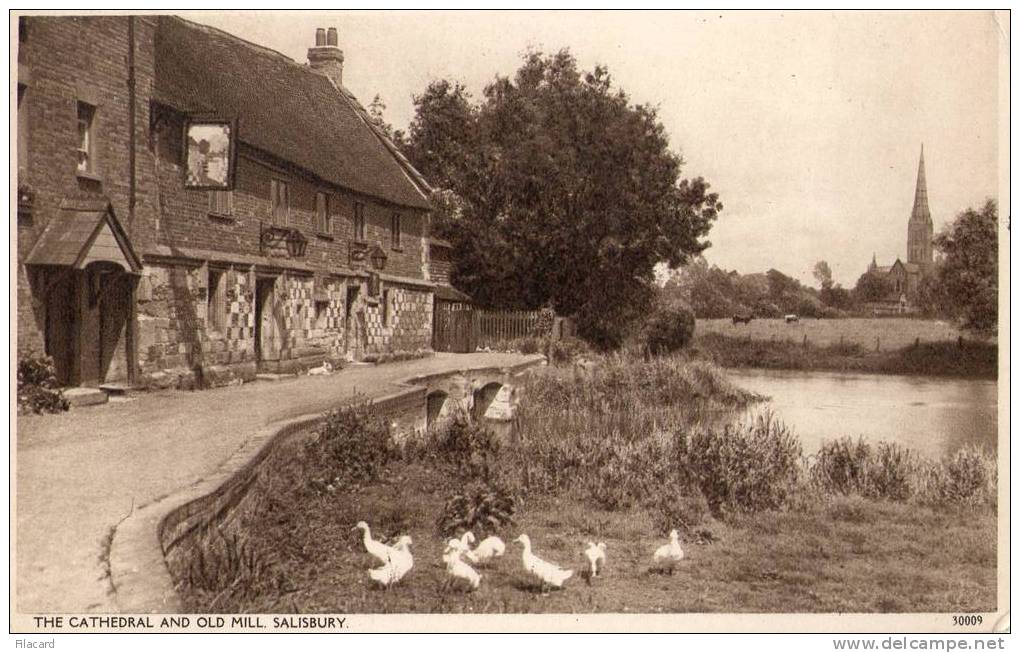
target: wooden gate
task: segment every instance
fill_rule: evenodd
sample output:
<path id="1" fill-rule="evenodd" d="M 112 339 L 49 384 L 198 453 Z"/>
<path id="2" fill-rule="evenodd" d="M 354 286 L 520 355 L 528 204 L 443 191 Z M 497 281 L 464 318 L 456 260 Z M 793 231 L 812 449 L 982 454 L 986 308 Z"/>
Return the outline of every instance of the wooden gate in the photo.
<path id="1" fill-rule="evenodd" d="M 469 353 L 475 350 L 472 308 L 468 303 L 446 301 L 437 299 L 434 304 L 433 349 L 439 351 L 462 353 Z"/>

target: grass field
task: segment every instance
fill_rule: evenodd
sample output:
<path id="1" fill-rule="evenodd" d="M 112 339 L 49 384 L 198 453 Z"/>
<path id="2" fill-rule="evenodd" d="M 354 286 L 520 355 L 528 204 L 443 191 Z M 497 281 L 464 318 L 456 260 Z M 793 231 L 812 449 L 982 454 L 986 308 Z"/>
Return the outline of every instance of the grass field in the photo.
<path id="1" fill-rule="evenodd" d="M 802 318 L 796 323 L 787 323 L 782 319 L 755 319 L 748 324 L 733 324 L 731 319 L 697 319 L 696 331 L 698 335 L 716 333 L 727 336 L 761 340 L 792 341 L 802 344 L 806 336 L 808 344 L 819 346 L 839 344 L 857 344 L 866 349 L 873 350 L 878 346 L 883 350 L 897 349 L 914 344 L 917 339 L 922 343 L 954 341 L 962 334 L 969 339 L 975 337 L 964 333 L 950 323 L 944 321 L 903 318 L 862 318 L 824 319 Z"/>
<path id="2" fill-rule="evenodd" d="M 764 415 L 749 423 L 731 421 L 759 399 L 733 385 L 711 364 L 679 358 L 636 360 L 619 356 L 602 358 L 589 373 L 551 369 L 530 379 L 511 439 L 494 438 L 484 429 L 464 422 L 386 451 L 377 422 L 343 410 L 306 443 L 294 442 L 272 453 L 238 511 L 167 560 L 187 610 L 201 612 L 393 613 L 412 612 L 981 612 L 996 608 L 996 521 L 994 460 L 979 452 L 963 452 L 945 461 L 921 461 L 902 448 L 838 442 L 818 455 L 804 458 L 799 441 L 787 428 Z M 499 535 L 509 544 L 506 555 L 481 571 L 483 583 L 475 593 L 449 586 L 441 557 L 446 538 L 461 531 L 463 522 Z M 607 574 L 588 585 L 578 572 L 563 589 L 544 594 L 522 567 L 520 547 L 510 543 L 520 533 L 528 534 L 539 557 L 579 571 L 585 541 L 607 543 Z M 377 564 L 365 552 L 353 525 L 365 519 L 382 540 L 410 534 L 415 568 L 395 588 L 376 588 L 366 572 Z M 687 557 L 673 576 L 651 572 L 651 556 L 671 527 L 681 531 Z M 508 496 L 513 506 L 512 522 L 477 497 L 458 509 L 457 496 L 495 496 Z"/>

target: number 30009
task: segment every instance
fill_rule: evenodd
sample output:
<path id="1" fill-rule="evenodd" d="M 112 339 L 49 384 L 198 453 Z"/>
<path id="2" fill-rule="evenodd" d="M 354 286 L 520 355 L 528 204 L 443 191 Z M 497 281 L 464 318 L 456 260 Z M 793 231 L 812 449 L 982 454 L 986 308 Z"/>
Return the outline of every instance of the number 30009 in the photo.
<path id="1" fill-rule="evenodd" d="M 982 616 L 978 615 L 953 615 L 953 621 L 954 625 L 961 626 L 969 626 L 980 625 L 982 622 Z"/>

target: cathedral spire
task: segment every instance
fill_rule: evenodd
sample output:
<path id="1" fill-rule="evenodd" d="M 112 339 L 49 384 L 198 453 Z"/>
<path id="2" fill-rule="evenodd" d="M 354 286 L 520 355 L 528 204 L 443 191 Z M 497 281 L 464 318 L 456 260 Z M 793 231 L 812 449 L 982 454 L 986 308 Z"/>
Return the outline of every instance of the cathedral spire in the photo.
<path id="1" fill-rule="evenodd" d="M 931 224 L 931 217 L 928 203 L 925 172 L 923 143 L 922 143 L 916 184 L 914 204 L 910 221 L 927 224 Z"/>

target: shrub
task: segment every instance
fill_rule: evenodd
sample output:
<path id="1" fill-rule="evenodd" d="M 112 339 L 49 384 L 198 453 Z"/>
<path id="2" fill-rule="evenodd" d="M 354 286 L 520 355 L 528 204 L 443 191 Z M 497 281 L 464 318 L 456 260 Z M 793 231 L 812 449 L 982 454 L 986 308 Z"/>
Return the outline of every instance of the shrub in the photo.
<path id="1" fill-rule="evenodd" d="M 55 413 L 68 410 L 69 405 L 62 395 L 55 374 L 53 361 L 50 357 L 30 351 L 18 357 L 18 410 L 22 413 L 26 412 L 39 414 L 44 413 Z"/>
<path id="2" fill-rule="evenodd" d="M 693 337 L 695 329 L 695 318 L 694 313 L 684 306 L 676 302 L 671 302 L 657 306 L 647 320 L 644 327 L 644 341 L 649 352 L 656 355 L 677 351 L 687 346 Z"/>
<path id="3" fill-rule="evenodd" d="M 973 505 L 986 504 L 994 506 L 996 503 L 997 471 L 995 458 L 984 451 L 969 447 L 960 450 L 953 456 L 936 463 L 931 463 L 924 467 L 919 474 L 918 489 L 919 499 L 924 503 L 936 505 L 955 504 Z"/>
<path id="4" fill-rule="evenodd" d="M 847 437 L 829 442 L 822 446 L 810 467 L 810 475 L 822 490 L 845 495 L 856 494 L 871 498 L 882 498 L 894 500 L 905 500 L 912 494 L 911 481 L 915 474 L 915 462 L 908 449 L 895 444 L 883 442 L 872 445 L 859 438 L 855 441 Z"/>
<path id="5" fill-rule="evenodd" d="M 697 489 L 685 494 L 675 487 L 662 491 L 655 499 L 652 506 L 652 517 L 654 526 L 659 533 L 666 534 L 674 528 L 690 533 L 703 522 L 710 509 L 705 497 Z"/>
<path id="6" fill-rule="evenodd" d="M 385 466 L 396 454 L 388 423 L 384 419 L 372 416 L 366 404 L 359 404 L 335 410 L 328 413 L 315 438 L 307 442 L 305 454 L 316 468 L 313 478 L 320 476 L 331 482 L 360 483 L 375 480 Z"/>
<path id="7" fill-rule="evenodd" d="M 516 505 L 516 498 L 509 492 L 489 485 L 476 483 L 469 486 L 462 492 L 453 495 L 445 504 L 439 520 L 439 530 L 445 536 L 450 536 L 460 532 L 470 530 L 481 536 L 492 533 L 507 525 L 513 524 L 513 516 Z"/>
<path id="8" fill-rule="evenodd" d="M 726 426 L 723 430 L 707 429 L 695 433 L 686 444 L 686 451 L 681 452 L 681 467 L 700 490 L 714 514 L 737 510 L 749 512 L 781 508 L 796 490 L 799 477 L 801 450 L 800 443 L 783 424 L 773 419 L 771 412 L 764 412 L 746 423 Z"/>
<path id="9" fill-rule="evenodd" d="M 577 357 L 591 354 L 591 349 L 585 341 L 575 337 L 567 337 L 557 340 L 546 340 L 545 354 L 550 363 L 558 365 L 573 362 Z"/>
<path id="10" fill-rule="evenodd" d="M 455 466 L 462 477 L 473 479 L 489 480 L 495 460 L 499 456 L 501 441 L 490 429 L 470 420 L 466 414 L 458 413 L 445 429 L 437 435 L 434 448 L 437 453 Z"/>

